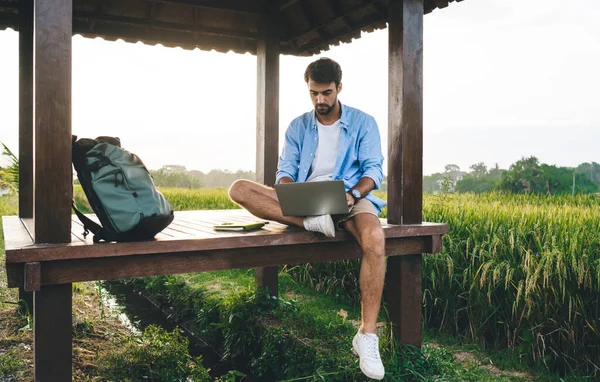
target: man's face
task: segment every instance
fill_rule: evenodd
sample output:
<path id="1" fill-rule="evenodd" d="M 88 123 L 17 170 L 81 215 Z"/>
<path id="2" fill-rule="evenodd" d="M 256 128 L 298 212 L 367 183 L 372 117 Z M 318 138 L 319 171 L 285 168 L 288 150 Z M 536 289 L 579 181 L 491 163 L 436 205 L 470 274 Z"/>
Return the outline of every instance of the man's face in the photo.
<path id="1" fill-rule="evenodd" d="M 308 82 L 308 86 L 311 99 L 316 111 L 320 115 L 328 115 L 333 110 L 337 103 L 337 95 L 341 90 L 342 85 L 340 84 L 337 89 L 334 82 L 328 84 L 324 83 L 320 83 L 309 80 Z"/>

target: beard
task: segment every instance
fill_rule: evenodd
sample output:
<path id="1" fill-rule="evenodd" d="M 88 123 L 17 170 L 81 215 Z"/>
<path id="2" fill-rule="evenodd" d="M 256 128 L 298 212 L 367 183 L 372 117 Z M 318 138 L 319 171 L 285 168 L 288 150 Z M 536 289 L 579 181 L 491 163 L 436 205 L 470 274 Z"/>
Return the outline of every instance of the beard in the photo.
<path id="1" fill-rule="evenodd" d="M 320 115 L 328 115 L 334 108 L 337 103 L 337 97 L 332 104 L 333 105 L 323 104 L 316 104 L 315 107 L 316 112 Z"/>

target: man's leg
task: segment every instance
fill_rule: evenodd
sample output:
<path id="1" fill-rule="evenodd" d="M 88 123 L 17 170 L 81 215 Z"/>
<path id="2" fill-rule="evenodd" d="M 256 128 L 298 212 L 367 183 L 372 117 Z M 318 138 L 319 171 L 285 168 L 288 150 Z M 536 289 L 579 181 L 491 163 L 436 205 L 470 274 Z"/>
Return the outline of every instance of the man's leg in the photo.
<path id="1" fill-rule="evenodd" d="M 359 278 L 362 304 L 362 325 L 352 342 L 354 351 L 358 354 L 360 369 L 368 377 L 379 380 L 384 379 L 385 371 L 379 352 L 379 343 L 377 335 L 375 334 L 378 314 L 380 309 L 385 273 L 385 237 L 378 218 L 374 215 L 369 213 L 362 213 L 355 216 L 344 223 L 345 228 L 352 233 L 359 243 L 363 252 L 360 274 Z"/>
<path id="2" fill-rule="evenodd" d="M 229 197 L 235 202 L 247 210 L 252 214 L 260 218 L 279 222 L 288 225 L 294 225 L 304 228 L 302 217 L 283 216 L 276 192 L 273 188 L 268 187 L 258 183 L 247 180 L 237 180 L 231 186 L 229 190 Z"/>
<path id="3" fill-rule="evenodd" d="M 385 254 L 385 236 L 379 220 L 376 216 L 367 213 L 357 215 L 344 223 L 344 228 L 353 234 L 362 248 L 363 254 L 359 279 L 361 293 L 362 307 L 362 327 L 364 333 L 375 333 L 376 325 L 381 303 L 383 289 L 385 276 L 386 263 Z"/>

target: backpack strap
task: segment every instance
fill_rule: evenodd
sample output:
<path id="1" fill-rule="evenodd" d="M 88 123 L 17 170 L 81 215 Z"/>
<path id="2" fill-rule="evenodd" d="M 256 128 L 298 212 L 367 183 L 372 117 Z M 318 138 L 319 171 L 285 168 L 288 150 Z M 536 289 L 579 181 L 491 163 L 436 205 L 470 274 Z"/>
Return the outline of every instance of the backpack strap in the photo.
<path id="1" fill-rule="evenodd" d="M 103 228 L 98 224 L 87 217 L 81 212 L 76 208 L 75 202 L 76 201 L 72 200 L 72 207 L 77 216 L 84 226 L 84 231 L 83 233 L 84 239 L 90 231 L 96 236 Z"/>

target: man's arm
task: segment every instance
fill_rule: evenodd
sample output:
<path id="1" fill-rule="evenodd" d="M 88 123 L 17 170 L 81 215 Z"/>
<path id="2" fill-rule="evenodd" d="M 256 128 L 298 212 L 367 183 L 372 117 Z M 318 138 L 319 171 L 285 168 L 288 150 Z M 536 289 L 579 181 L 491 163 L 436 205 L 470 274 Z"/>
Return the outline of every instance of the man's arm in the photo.
<path id="1" fill-rule="evenodd" d="M 290 177 L 285 176 L 281 178 L 278 183 L 283 184 L 290 183 L 294 183 L 294 179 L 293 181 Z"/>
<path id="2" fill-rule="evenodd" d="M 360 138 L 358 158 L 362 172 L 362 177 L 358 184 L 352 188 L 360 187 L 358 189 L 364 197 L 369 192 L 378 189 L 383 179 L 383 171 L 382 167 L 383 161 L 383 157 L 381 149 L 381 142 L 377 123 L 373 117 L 369 116 L 365 121 L 364 130 L 364 135 Z M 365 178 L 369 178 L 372 183 L 368 182 Z M 367 193 L 363 193 L 363 187 Z"/>
<path id="3" fill-rule="evenodd" d="M 297 177 L 298 167 L 300 160 L 300 136 L 298 127 L 292 122 L 286 131 L 284 146 L 280 157 L 278 161 L 278 167 L 276 177 L 276 183 L 294 182 Z M 283 181 L 286 177 L 290 181 Z"/>

